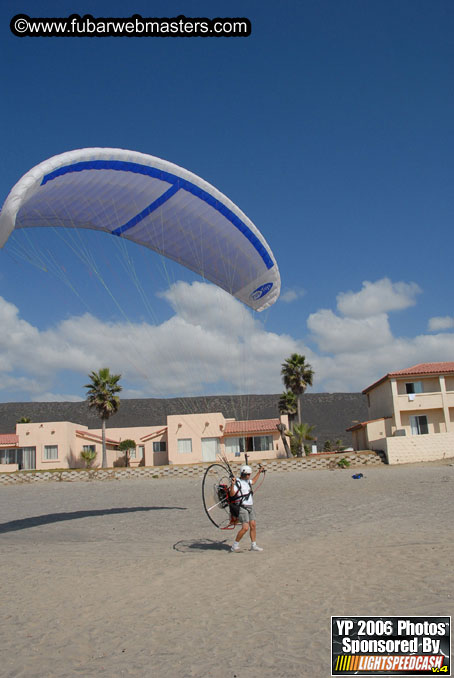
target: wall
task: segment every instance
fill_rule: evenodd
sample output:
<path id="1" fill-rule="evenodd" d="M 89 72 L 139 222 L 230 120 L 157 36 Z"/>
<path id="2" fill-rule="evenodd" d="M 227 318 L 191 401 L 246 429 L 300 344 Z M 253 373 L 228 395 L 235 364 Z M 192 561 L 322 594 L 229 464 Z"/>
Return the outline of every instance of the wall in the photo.
<path id="1" fill-rule="evenodd" d="M 86 426 L 69 422 L 48 422 L 40 423 L 17 424 L 16 428 L 20 447 L 36 447 L 36 469 L 75 468 L 85 468 L 85 463 L 80 456 L 84 446 L 94 445 L 97 454 L 92 467 L 97 469 L 102 463 L 102 440 L 97 441 L 77 434 L 76 431 L 84 431 L 98 436 L 102 436 L 102 429 L 90 429 Z M 128 438 L 133 439 L 139 445 L 143 445 L 145 449 L 145 465 L 152 465 L 167 464 L 167 452 L 159 453 L 153 453 L 153 441 L 166 440 L 166 431 L 157 436 L 145 442 L 140 440 L 142 436 L 147 436 L 154 431 L 162 431 L 163 426 L 148 427 L 106 428 L 106 437 L 119 442 Z M 118 456 L 122 456 L 117 449 L 107 442 L 107 467 L 112 467 Z M 44 460 L 44 445 L 58 445 L 58 460 Z M 133 466 L 138 464 L 142 461 L 138 458 L 130 464 Z"/>
<path id="2" fill-rule="evenodd" d="M 374 451 L 377 452 L 381 452 L 385 455 L 387 463 L 390 463 L 388 458 L 387 455 L 387 442 L 388 438 L 380 438 L 382 439 L 377 439 L 369 443 L 369 448 Z"/>
<path id="3" fill-rule="evenodd" d="M 108 427 L 106 430 L 106 437 L 119 442 L 130 438 L 136 442 L 137 448 L 144 445 L 144 454 L 145 456 L 144 465 L 159 465 L 167 463 L 167 452 L 153 453 L 153 442 L 160 441 L 167 441 L 167 433 L 165 430 L 157 436 L 145 441 L 140 440 L 143 437 L 147 437 L 151 434 L 163 430 L 165 424 L 158 426 L 126 427 Z M 116 449 L 107 449 L 107 461 L 108 467 L 112 467 L 114 462 L 119 457 L 124 456 L 124 452 L 120 452 Z M 102 445 L 100 441 L 96 445 L 97 457 L 95 461 L 95 466 L 100 466 L 102 462 Z M 131 460 L 131 467 L 140 465 L 139 453 L 138 448 L 136 452 L 137 458 Z M 102 429 L 90 429 L 90 433 L 102 436 Z M 80 439 L 80 452 L 83 444 L 96 444 L 89 440 L 83 441 Z"/>
<path id="4" fill-rule="evenodd" d="M 248 462 L 253 463 L 254 461 L 269 458 L 275 458 L 279 459 L 287 457 L 286 450 L 279 431 L 275 429 L 273 430 L 253 433 L 229 435 L 228 438 L 237 437 L 262 436 L 267 436 L 271 435 L 273 440 L 272 446 L 272 450 L 262 451 L 254 451 L 248 452 Z M 234 462 L 239 460 L 233 453 L 225 453 L 225 442 L 226 438 L 222 441 L 223 451 L 228 460 Z M 281 422 L 285 427 L 288 431 L 288 415 L 281 415 Z M 287 441 L 290 448 L 290 439 L 287 435 Z M 312 445 L 309 440 L 307 444 Z M 241 456 L 243 459 L 243 454 Z"/>
<path id="5" fill-rule="evenodd" d="M 445 376 L 445 385 L 446 391 L 454 391 L 454 376 Z"/>
<path id="6" fill-rule="evenodd" d="M 168 459 L 170 464 L 177 464 L 194 463 L 199 462 L 202 458 L 202 438 L 222 438 L 225 422 L 224 416 L 220 413 L 209 413 L 206 414 L 172 415 L 167 417 L 168 441 Z M 178 451 L 178 440 L 183 439 L 192 439 L 192 452 L 183 453 Z M 220 451 L 224 451 L 223 450 L 220 443 Z"/>
<path id="7" fill-rule="evenodd" d="M 438 434 L 447 432 L 444 420 L 444 414 L 442 409 L 435 409 L 427 410 L 415 409 L 411 411 L 401 412 L 401 423 L 406 432 L 407 437 L 412 436 L 411 432 L 410 417 L 413 416 L 421 416 L 426 415 L 427 417 L 429 434 Z"/>
<path id="8" fill-rule="evenodd" d="M 157 467 L 122 468 L 91 470 L 66 470 L 55 472 L 46 471 L 42 472 L 30 471 L 11 473 L 0 473 L 0 484 L 35 483 L 52 481 L 57 482 L 69 482 L 103 480 L 115 480 L 150 477 L 154 479 L 170 476 L 186 476 L 202 478 L 205 471 L 209 464 L 198 463 Z M 370 451 L 356 453 L 324 454 L 309 455 L 308 457 L 287 459 L 274 459 L 266 460 L 265 466 L 270 473 L 297 471 L 336 470 L 336 472 L 348 473 L 352 469 L 361 468 L 365 466 L 383 466 L 383 460 L 381 456 Z M 351 466 L 346 469 L 340 469 L 336 463 L 343 458 L 349 459 Z M 239 474 L 240 463 L 236 463 L 231 465 L 234 473 Z M 257 464 L 252 464 L 254 472 L 257 468 Z"/>
<path id="9" fill-rule="evenodd" d="M 8 473 L 15 472 L 19 470 L 19 465 L 17 464 L 1 464 L 0 467 L 0 472 L 3 473 Z"/>
<path id="10" fill-rule="evenodd" d="M 391 418 L 381 418 L 366 423 L 366 425 L 352 432 L 353 443 L 353 447 L 356 451 L 372 449 L 381 449 L 381 447 L 376 448 L 374 444 L 375 442 L 393 434 L 393 426 Z"/>
<path id="11" fill-rule="evenodd" d="M 170 464 L 196 463 L 202 460 L 202 438 L 219 438 L 219 450 L 221 454 L 225 454 L 224 430 L 227 421 L 221 413 L 210 413 L 208 414 L 173 415 L 167 418 L 168 432 L 168 456 Z M 285 457 L 285 449 L 277 429 L 269 432 L 261 431 L 251 435 L 273 435 L 273 451 L 255 452 L 250 453 L 251 461 L 271 457 Z M 178 453 L 178 439 L 192 439 L 192 453 Z M 288 417 L 282 416 L 282 422 L 287 428 L 288 424 Z M 239 459 L 229 453 L 229 458 L 233 461 Z"/>
<path id="12" fill-rule="evenodd" d="M 441 433 L 437 435 L 404 436 L 385 439 L 382 449 L 386 452 L 389 464 L 413 463 L 439 460 L 454 457 L 454 433 Z"/>
<path id="13" fill-rule="evenodd" d="M 80 459 L 80 453 L 82 446 L 78 451 L 75 430 L 88 430 L 86 426 L 69 422 L 48 422 L 44 423 L 33 423 L 17 424 L 16 430 L 19 440 L 19 447 L 36 447 L 36 469 L 57 468 L 74 468 Z M 58 459 L 48 460 L 44 460 L 44 447 L 47 445 L 57 445 L 58 449 Z"/>
<path id="14" fill-rule="evenodd" d="M 372 441 L 386 437 L 392 435 L 392 418 L 382 418 L 366 423 L 366 437 L 367 435 L 366 447 L 361 449 L 368 449 Z"/>
<path id="15" fill-rule="evenodd" d="M 174 415 L 168 417 L 167 425 L 135 427 L 106 427 L 106 438 L 118 442 L 128 439 L 134 440 L 137 446 L 144 446 L 144 462 L 138 456 L 130 461 L 132 467 L 141 465 L 152 466 L 171 464 L 194 463 L 202 462 L 202 439 L 207 438 L 217 438 L 219 442 L 219 452 L 225 454 L 225 446 L 223 438 L 226 421 L 221 413 Z M 102 442 L 95 437 L 102 435 L 102 429 L 88 429 L 85 425 L 69 422 L 48 422 L 42 423 L 18 424 L 16 428 L 20 447 L 36 447 L 36 469 L 85 468 L 85 463 L 80 456 L 84 446 L 94 446 L 97 455 L 91 468 L 99 468 L 102 463 Z M 271 432 L 273 439 L 273 450 L 250 453 L 250 461 L 271 457 L 276 458 L 287 456 L 279 433 L 276 429 Z M 107 467 L 111 468 L 118 457 L 123 455 L 107 439 Z M 43 460 L 44 445 L 56 445 L 58 449 L 58 460 Z M 178 452 L 178 439 L 192 439 L 192 451 L 188 453 Z M 153 443 L 157 441 L 167 442 L 167 452 L 153 452 Z M 288 418 L 284 415 L 282 419 L 283 425 L 288 426 Z M 267 435 L 267 432 L 261 432 L 256 435 Z M 233 454 L 232 461 L 238 460 Z"/>
<path id="16" fill-rule="evenodd" d="M 389 380 L 386 380 L 368 393 L 369 398 L 368 415 L 368 419 L 375 419 L 388 416 L 393 416 L 393 406 L 391 384 Z"/>
<path id="17" fill-rule="evenodd" d="M 407 394 L 406 389 L 406 383 L 422 382 L 423 393 L 440 393 L 440 385 L 438 376 L 436 377 L 429 377 L 425 378 L 420 376 L 415 375 L 414 377 L 407 377 L 402 380 L 397 380 L 397 391 L 399 395 Z"/>
<path id="18" fill-rule="evenodd" d="M 355 450 L 364 450 L 368 448 L 367 438 L 366 433 L 366 429 L 363 427 L 352 432 L 352 445 Z"/>
<path id="19" fill-rule="evenodd" d="M 424 412 L 424 410 L 429 410 L 443 407 L 443 398 L 441 393 L 415 394 L 414 400 L 410 400 L 409 395 L 404 395 L 398 396 L 397 401 L 399 410 L 402 414 L 405 411 L 420 409 Z"/>

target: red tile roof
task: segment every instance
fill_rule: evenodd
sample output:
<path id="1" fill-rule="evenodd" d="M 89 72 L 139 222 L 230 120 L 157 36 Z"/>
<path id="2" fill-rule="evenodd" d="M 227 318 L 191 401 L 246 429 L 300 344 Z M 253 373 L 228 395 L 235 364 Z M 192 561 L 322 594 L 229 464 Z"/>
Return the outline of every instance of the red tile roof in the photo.
<path id="1" fill-rule="evenodd" d="M 375 419 L 369 420 L 363 422 L 359 422 L 346 429 L 346 431 L 351 431 L 358 430 L 364 427 L 369 423 L 372 423 L 376 421 L 379 421 L 392 418 L 391 416 L 383 416 L 385 417 L 380 417 Z"/>
<path id="2" fill-rule="evenodd" d="M 227 422 L 224 429 L 224 435 L 229 435 L 243 433 L 259 433 L 275 431 L 277 426 L 280 422 L 279 418 L 272 419 L 252 420 Z"/>
<path id="3" fill-rule="evenodd" d="M 91 440 L 95 442 L 101 442 L 102 440 L 102 436 L 86 431 L 80 430 L 76 430 L 76 434 L 88 440 Z M 114 440 L 106 437 L 106 442 L 117 445 L 119 444 L 119 441 Z"/>
<path id="4" fill-rule="evenodd" d="M 14 434 L 0 434 L 0 445 L 18 445 L 19 441 L 18 435 Z"/>
<path id="5" fill-rule="evenodd" d="M 152 439 L 152 438 L 162 434 L 167 431 L 167 426 L 163 428 L 153 432 L 149 433 L 142 437 L 140 439 L 141 442 L 145 442 Z"/>
<path id="6" fill-rule="evenodd" d="M 389 378 L 400 377 L 405 377 L 436 375 L 440 375 L 452 373 L 454 374 L 454 362 L 436 362 L 432 363 L 423 363 L 415 365 L 411 367 L 389 373 L 362 391 L 363 395 Z"/>
<path id="7" fill-rule="evenodd" d="M 454 373 L 454 362 L 438 362 L 434 363 L 421 363 L 409 368 L 389 373 L 392 376 L 407 376 L 429 374 L 435 374 Z"/>

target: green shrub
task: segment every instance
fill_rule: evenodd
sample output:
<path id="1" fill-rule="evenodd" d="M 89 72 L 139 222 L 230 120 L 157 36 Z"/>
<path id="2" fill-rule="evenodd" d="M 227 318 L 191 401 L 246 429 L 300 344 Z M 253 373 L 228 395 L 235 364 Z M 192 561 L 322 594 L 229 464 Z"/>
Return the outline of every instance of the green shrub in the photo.
<path id="1" fill-rule="evenodd" d="M 93 464 L 96 457 L 96 451 L 94 450 L 83 450 L 80 455 L 83 460 L 85 461 L 86 467 L 87 469 L 91 468 Z"/>
<path id="2" fill-rule="evenodd" d="M 346 468 L 350 467 L 350 461 L 344 457 L 337 462 L 337 466 L 341 468 Z"/>

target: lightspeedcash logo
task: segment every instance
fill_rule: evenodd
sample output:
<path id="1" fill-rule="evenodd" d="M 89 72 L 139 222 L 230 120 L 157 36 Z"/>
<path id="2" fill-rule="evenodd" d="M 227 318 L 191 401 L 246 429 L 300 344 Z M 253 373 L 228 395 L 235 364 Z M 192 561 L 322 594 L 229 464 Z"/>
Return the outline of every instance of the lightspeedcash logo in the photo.
<path id="1" fill-rule="evenodd" d="M 427 675 L 438 673 L 450 674 L 450 617 L 331 617 L 332 641 L 332 676 L 345 675 Z"/>

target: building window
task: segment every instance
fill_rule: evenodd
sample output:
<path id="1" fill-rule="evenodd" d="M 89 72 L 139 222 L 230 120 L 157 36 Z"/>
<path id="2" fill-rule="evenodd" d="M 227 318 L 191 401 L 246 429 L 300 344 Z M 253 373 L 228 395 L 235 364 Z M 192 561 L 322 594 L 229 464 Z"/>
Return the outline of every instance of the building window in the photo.
<path id="1" fill-rule="evenodd" d="M 35 469 L 36 465 L 36 447 L 25 447 L 23 448 L 6 449 L 0 450 L 0 464 L 18 464 L 20 469 Z"/>
<path id="2" fill-rule="evenodd" d="M 2 449 L 0 452 L 0 464 L 14 464 L 18 463 L 17 460 L 18 449 Z"/>
<path id="3" fill-rule="evenodd" d="M 227 438 L 225 442 L 226 448 L 226 452 L 229 452 L 238 456 L 242 453 L 249 452 L 259 452 L 268 451 L 273 449 L 273 436 L 269 435 L 262 436 L 255 436 L 237 437 Z"/>
<path id="4" fill-rule="evenodd" d="M 137 448 L 133 447 L 128 450 L 130 459 L 136 459 L 136 449 Z"/>
<path id="5" fill-rule="evenodd" d="M 166 441 L 154 441 L 153 444 L 153 452 L 166 452 Z"/>
<path id="6" fill-rule="evenodd" d="M 273 449 L 273 437 L 270 435 L 266 435 L 262 436 L 257 436 L 253 437 L 253 451 L 268 451 Z"/>
<path id="7" fill-rule="evenodd" d="M 25 447 L 18 450 L 18 462 L 21 469 L 36 469 L 36 447 Z"/>
<path id="8" fill-rule="evenodd" d="M 144 454 L 145 448 L 143 445 L 139 445 L 138 448 L 139 456 L 139 460 L 142 460 L 144 458 Z"/>
<path id="9" fill-rule="evenodd" d="M 405 384 L 406 388 L 406 393 L 409 394 L 416 394 L 423 393 L 423 385 L 421 381 L 415 381 L 417 382 L 413 382 L 407 383 Z"/>
<path id="10" fill-rule="evenodd" d="M 238 456 L 245 451 L 244 444 L 244 437 L 233 437 L 231 438 L 226 438 L 225 443 L 226 453 L 230 453 Z"/>
<path id="11" fill-rule="evenodd" d="M 57 460 L 58 458 L 58 446 L 56 445 L 45 445 L 44 448 L 44 460 Z"/>
<path id="12" fill-rule="evenodd" d="M 181 453 L 191 453 L 192 451 L 192 439 L 188 438 L 190 439 L 178 439 L 178 452 Z"/>
<path id="13" fill-rule="evenodd" d="M 416 435 L 427 434 L 429 433 L 428 428 L 428 423 L 426 415 L 420 415 L 416 416 L 410 416 L 411 431 L 412 435 Z"/>
<path id="14" fill-rule="evenodd" d="M 83 452 L 95 452 L 96 450 L 95 445 L 83 445 Z"/>

